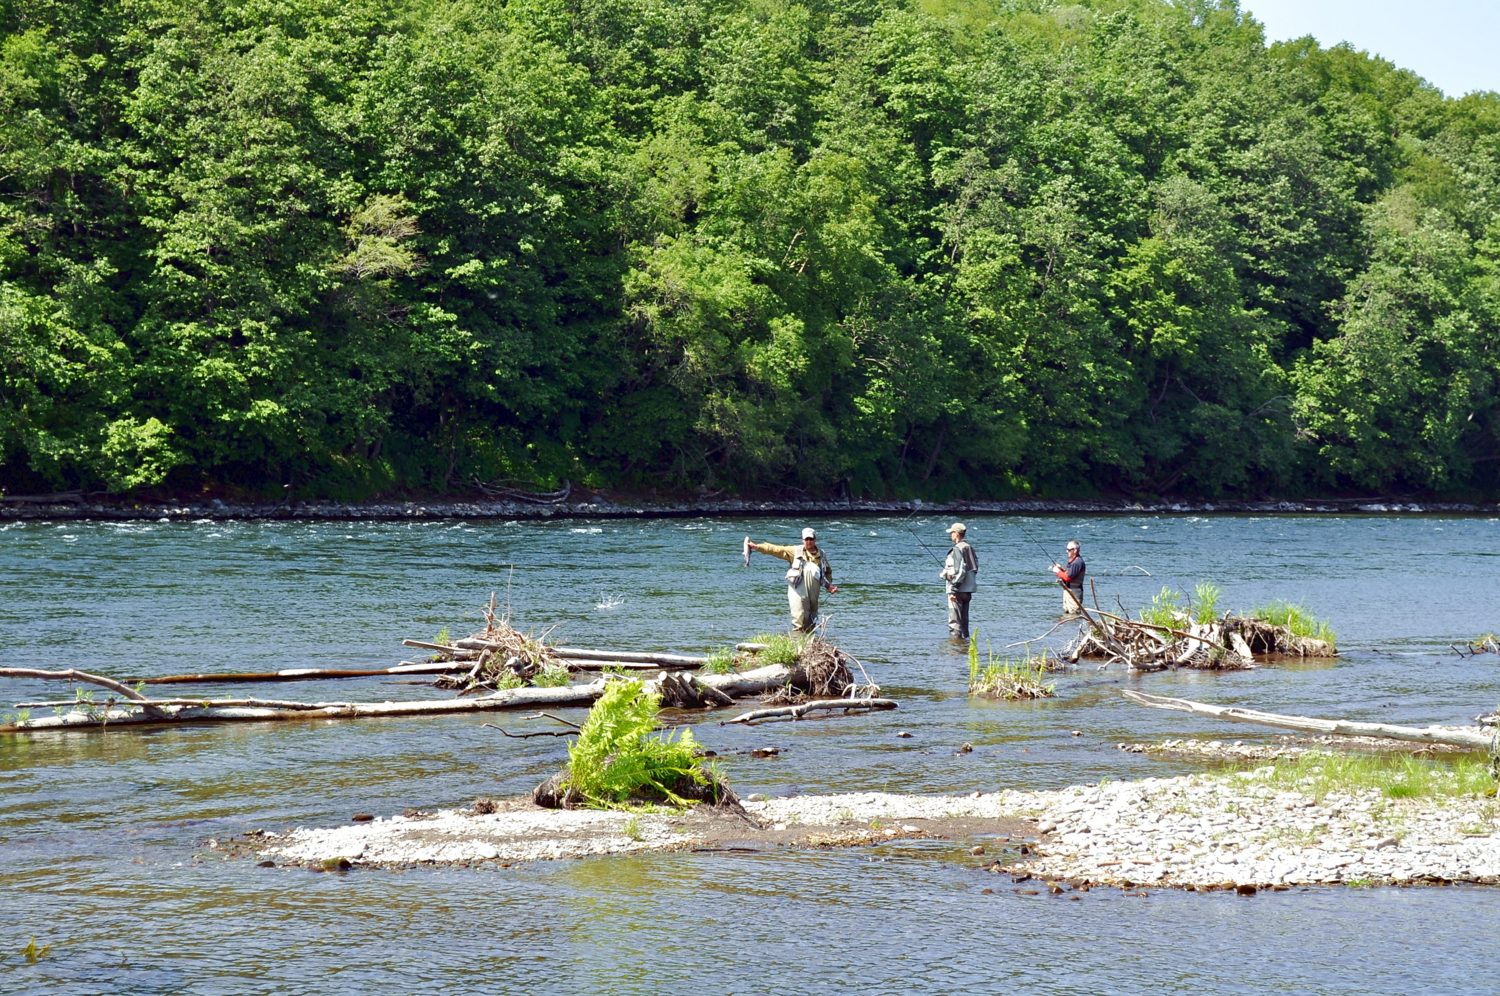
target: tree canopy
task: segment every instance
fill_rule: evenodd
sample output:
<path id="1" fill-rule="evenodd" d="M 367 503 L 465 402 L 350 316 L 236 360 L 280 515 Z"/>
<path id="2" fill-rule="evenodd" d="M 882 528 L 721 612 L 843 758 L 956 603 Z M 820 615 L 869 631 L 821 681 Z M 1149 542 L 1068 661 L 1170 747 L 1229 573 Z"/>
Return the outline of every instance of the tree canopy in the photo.
<path id="1" fill-rule="evenodd" d="M 402 487 L 451 491 L 478 477 L 606 485 L 955 496 L 1494 491 L 1500 466 L 1500 94 L 1448 98 L 1413 74 L 1362 52 L 1303 41 L 1273 44 L 1233 0 L 588 0 L 241 0 L 0 0 L 0 483 L 13 489 L 220 486 L 351 497 Z"/>

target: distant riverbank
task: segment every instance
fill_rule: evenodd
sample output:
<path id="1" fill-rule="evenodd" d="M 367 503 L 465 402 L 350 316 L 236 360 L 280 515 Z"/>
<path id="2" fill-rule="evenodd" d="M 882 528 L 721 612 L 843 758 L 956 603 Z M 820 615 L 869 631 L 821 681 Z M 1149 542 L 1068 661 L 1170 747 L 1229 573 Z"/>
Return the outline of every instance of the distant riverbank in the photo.
<path id="1" fill-rule="evenodd" d="M 1002 501 L 962 500 L 940 503 L 889 500 L 721 499 L 668 500 L 581 496 L 579 500 L 548 502 L 478 498 L 449 498 L 355 502 L 313 501 L 266 502 L 209 500 L 203 501 L 127 499 L 97 496 L 0 498 L 0 520 L 284 520 L 410 521 L 452 519 L 546 520 L 575 518 L 634 519 L 702 517 L 814 517 L 924 513 L 946 515 L 997 514 L 1007 515 L 1252 514 L 1500 514 L 1500 502 L 1424 502 L 1365 499 L 1325 499 L 1246 501 L 1169 499 L 1136 502 L 1122 499 L 1072 500 L 1021 499 Z"/>

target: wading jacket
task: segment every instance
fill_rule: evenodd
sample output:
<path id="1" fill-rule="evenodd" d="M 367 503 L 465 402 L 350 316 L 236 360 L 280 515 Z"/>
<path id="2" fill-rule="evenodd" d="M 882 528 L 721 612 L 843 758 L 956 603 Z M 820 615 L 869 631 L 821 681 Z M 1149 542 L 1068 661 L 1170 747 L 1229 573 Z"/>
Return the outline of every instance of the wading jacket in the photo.
<path id="1" fill-rule="evenodd" d="M 814 552 L 806 551 L 803 545 L 787 546 L 765 543 L 752 543 L 751 547 L 758 552 L 774 556 L 787 561 L 795 568 L 800 568 L 803 563 L 815 564 L 820 570 L 823 588 L 832 588 L 832 570 L 826 551 L 820 547 Z"/>
<path id="2" fill-rule="evenodd" d="M 967 541 L 959 540 L 949 551 L 942 576 L 947 582 L 947 593 L 973 593 L 977 587 L 977 572 L 979 568 L 976 552 Z"/>

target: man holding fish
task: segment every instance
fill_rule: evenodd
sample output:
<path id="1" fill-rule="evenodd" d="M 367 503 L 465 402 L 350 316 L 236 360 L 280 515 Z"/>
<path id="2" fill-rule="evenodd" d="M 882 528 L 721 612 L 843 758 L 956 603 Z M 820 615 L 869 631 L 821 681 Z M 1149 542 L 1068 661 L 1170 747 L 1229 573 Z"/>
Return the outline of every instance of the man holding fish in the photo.
<path id="1" fill-rule="evenodd" d="M 831 594 L 839 590 L 832 582 L 832 570 L 827 553 L 818 546 L 816 532 L 811 528 L 803 528 L 801 546 L 787 546 L 754 542 L 749 536 L 745 537 L 743 547 L 744 564 L 748 567 L 752 551 L 774 556 L 789 562 L 790 566 L 785 575 L 788 586 L 788 595 L 793 631 L 803 633 L 812 632 L 818 612 L 820 588 L 825 588 Z"/>

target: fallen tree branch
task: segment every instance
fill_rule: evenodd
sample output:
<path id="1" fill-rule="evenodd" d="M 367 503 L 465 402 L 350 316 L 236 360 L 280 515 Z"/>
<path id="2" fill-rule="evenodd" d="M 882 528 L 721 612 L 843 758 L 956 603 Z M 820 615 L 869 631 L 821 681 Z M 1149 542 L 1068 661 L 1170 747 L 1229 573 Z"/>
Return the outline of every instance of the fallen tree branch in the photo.
<path id="1" fill-rule="evenodd" d="M 1075 620 L 1067 619 L 1062 619 L 1057 622 L 1047 632 L 1032 640 L 1025 640 L 1007 645 L 1002 649 L 1011 649 L 1015 647 L 1025 645 L 1042 640 L 1049 636 L 1059 628 Z"/>
<path id="2" fill-rule="evenodd" d="M 470 640 L 465 642 L 484 643 L 484 646 L 464 647 L 410 639 L 402 639 L 403 645 L 449 653 L 458 653 L 466 651 L 474 651 L 488 649 L 499 649 L 501 644 Z"/>
<path id="3" fill-rule="evenodd" d="M 0 671 L 0 677 L 24 677 L 54 680 L 66 680 L 96 684 L 116 692 L 133 701 L 143 703 L 148 701 L 145 696 L 116 680 L 72 669 L 61 671 L 48 671 L 36 669 L 3 667 Z"/>
<path id="4" fill-rule="evenodd" d="M 512 734 L 500 727 L 484 722 L 483 727 L 494 729 L 500 732 L 505 736 L 510 738 L 523 739 L 534 737 L 561 737 L 575 735 L 580 731 L 573 729 L 558 731 L 539 731 L 523 734 Z"/>
<path id="5" fill-rule="evenodd" d="M 550 719 L 576 729 L 581 729 L 581 725 L 570 721 L 547 712 L 539 712 L 532 716 L 523 716 L 518 718 L 524 721 L 545 718 Z"/>
<path id="6" fill-rule="evenodd" d="M 1481 731 L 1446 727 L 1410 727 L 1343 720 L 1334 720 L 1269 713 L 1232 707 L 1215 706 L 1190 700 L 1166 697 L 1125 689 L 1120 693 L 1128 701 L 1151 708 L 1179 711 L 1235 722 L 1284 728 L 1307 732 L 1355 737 L 1368 737 L 1428 743 L 1437 743 L 1476 748 L 1490 748 L 1495 735 Z"/>
<path id="7" fill-rule="evenodd" d="M 898 708 L 898 703 L 894 700 L 878 698 L 816 700 L 790 706 L 752 710 L 730 719 L 721 721 L 719 726 L 739 723 L 752 724 L 758 720 L 775 719 L 801 720 L 810 711 L 828 711 L 843 709 L 846 713 L 852 709 L 871 710 L 885 710 Z"/>
<path id="8" fill-rule="evenodd" d="M 1167 632 L 1182 639 L 1193 640 L 1210 647 L 1215 647 L 1219 645 L 1208 639 L 1190 633 L 1165 626 L 1124 618 L 1096 609 L 1099 615 L 1125 624 L 1134 627 Z"/>

